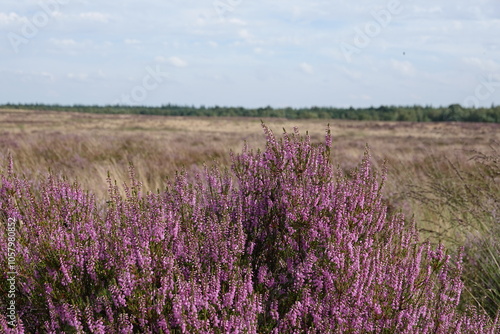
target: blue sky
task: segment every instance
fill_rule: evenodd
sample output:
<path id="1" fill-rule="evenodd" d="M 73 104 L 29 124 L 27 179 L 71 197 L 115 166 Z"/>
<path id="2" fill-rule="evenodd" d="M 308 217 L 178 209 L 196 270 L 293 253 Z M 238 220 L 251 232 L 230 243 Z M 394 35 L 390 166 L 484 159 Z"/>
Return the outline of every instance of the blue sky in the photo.
<path id="1" fill-rule="evenodd" d="M 164 104 L 199 105 L 298 107 L 316 106 L 357 107 L 388 105 L 448 105 L 454 103 L 465 105 L 488 106 L 500 103 L 500 4 L 498 0 L 457 1 L 403 0 L 378 1 L 220 0 L 121 1 L 61 0 L 3 0 L 0 9 L 0 103 L 27 103 L 160 105 Z"/>

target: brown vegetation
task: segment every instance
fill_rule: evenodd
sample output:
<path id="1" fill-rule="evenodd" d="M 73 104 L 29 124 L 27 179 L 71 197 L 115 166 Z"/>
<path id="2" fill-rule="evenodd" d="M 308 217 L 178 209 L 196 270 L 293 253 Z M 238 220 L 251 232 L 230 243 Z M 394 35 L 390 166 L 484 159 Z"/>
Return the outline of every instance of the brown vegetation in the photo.
<path id="1" fill-rule="evenodd" d="M 261 148 L 265 142 L 261 127 L 261 120 L 253 118 L 206 118 L 95 114 L 64 112 L 9 110 L 0 110 L 0 159 L 5 160 L 9 152 L 14 156 L 15 171 L 36 177 L 50 170 L 77 181 L 100 197 L 106 196 L 106 180 L 108 173 L 120 183 L 128 179 L 128 166 L 130 161 L 136 168 L 137 176 L 147 190 L 155 191 L 164 187 L 166 179 L 182 169 L 193 171 L 199 170 L 203 164 L 215 161 L 227 167 L 230 163 L 229 151 L 240 151 L 245 140 L 250 147 Z M 426 171 L 430 168 L 444 168 L 444 156 L 460 161 L 466 166 L 474 166 L 468 160 L 474 150 L 486 152 L 500 142 L 500 124 L 452 123 L 368 122 L 331 120 L 330 125 L 334 139 L 333 160 L 342 168 L 354 168 L 368 145 L 378 167 L 387 160 L 388 174 L 386 194 L 394 208 L 412 205 L 407 197 L 410 185 L 420 185 L 428 181 Z M 274 118 L 262 120 L 275 132 L 281 132 L 283 127 L 290 132 L 295 125 L 303 132 L 308 131 L 314 141 L 322 141 L 328 120 L 287 120 Z M 425 209 L 414 207 L 408 210 L 422 220 L 433 220 Z"/>

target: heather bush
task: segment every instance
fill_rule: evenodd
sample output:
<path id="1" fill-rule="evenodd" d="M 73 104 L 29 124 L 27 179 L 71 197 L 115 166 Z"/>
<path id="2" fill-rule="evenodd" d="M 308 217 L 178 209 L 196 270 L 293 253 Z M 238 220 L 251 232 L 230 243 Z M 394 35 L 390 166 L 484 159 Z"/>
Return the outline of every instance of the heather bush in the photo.
<path id="1" fill-rule="evenodd" d="M 267 143 L 265 151 L 253 151 L 245 147 L 241 154 L 234 155 L 231 170 L 207 169 L 192 181 L 182 172 L 159 193 L 143 193 L 131 167 L 129 185 L 123 185 L 125 197 L 109 177 L 109 195 L 105 203 L 83 190 L 80 186 L 52 176 L 36 183 L 16 175 L 9 166 L 1 173 L 0 206 L 2 220 L 17 218 L 17 280 L 18 332 L 47 333 L 372 333 L 497 333 L 498 323 L 471 307 L 463 311 L 458 308 L 463 285 L 461 257 L 450 258 L 443 246 L 434 248 L 428 243 L 419 243 L 416 229 L 399 215 L 388 216 L 381 194 L 384 176 L 375 174 L 367 153 L 358 169 L 347 175 L 333 168 L 330 158 L 331 137 L 328 131 L 324 145 L 312 145 L 309 137 L 300 135 L 297 130 L 279 139 L 264 125 Z M 5 311 L 7 283 L 5 279 L 0 283 L 2 308 Z M 6 224 L 2 224 L 0 242 L 2 250 L 6 245 Z M 7 320 L 3 311 L 0 315 L 0 328 L 8 333 Z M 6 255 L 4 251 L 0 256 L 2 272 L 8 272 Z"/>

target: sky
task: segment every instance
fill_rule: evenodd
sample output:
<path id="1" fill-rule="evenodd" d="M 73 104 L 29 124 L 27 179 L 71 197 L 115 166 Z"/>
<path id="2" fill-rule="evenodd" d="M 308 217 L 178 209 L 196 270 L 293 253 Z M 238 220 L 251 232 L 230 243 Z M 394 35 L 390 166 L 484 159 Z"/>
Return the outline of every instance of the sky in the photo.
<path id="1" fill-rule="evenodd" d="M 0 103 L 30 103 L 104 105 L 112 104 L 157 106 L 168 104 L 188 105 L 262 107 L 362 107 L 386 105 L 421 105 L 444 106 L 456 103 L 466 106 L 488 106 L 500 104 L 500 0 L 419 0 L 360 1 L 312 0 L 169 0 L 118 1 L 102 0 L 2 0 L 0 7 Z"/>

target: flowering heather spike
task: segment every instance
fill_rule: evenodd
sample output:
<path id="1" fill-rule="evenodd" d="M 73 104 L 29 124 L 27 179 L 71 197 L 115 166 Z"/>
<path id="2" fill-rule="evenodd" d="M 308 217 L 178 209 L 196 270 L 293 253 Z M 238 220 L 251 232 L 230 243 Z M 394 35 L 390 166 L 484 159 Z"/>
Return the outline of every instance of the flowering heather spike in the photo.
<path id="1" fill-rule="evenodd" d="M 13 172 L 14 165 L 13 158 L 11 152 L 9 152 L 7 157 L 8 161 L 7 175 L 10 177 L 12 176 Z"/>
<path id="2" fill-rule="evenodd" d="M 20 333 L 65 332 L 124 333 L 359 333 L 375 332 L 404 333 L 498 333 L 498 323 L 472 307 L 463 312 L 457 308 L 463 286 L 460 277 L 462 266 L 461 257 L 453 263 L 442 246 L 432 250 L 429 244 L 419 244 L 415 225 L 406 223 L 401 215 L 389 217 L 380 192 L 385 176 L 376 177 L 368 153 L 352 175 L 335 174 L 329 157 L 332 138 L 328 128 L 324 145 L 313 145 L 309 136 L 301 136 L 297 128 L 278 139 L 263 123 L 267 144 L 265 152 L 251 150 L 245 146 L 241 154 L 233 154 L 231 172 L 208 168 L 191 183 L 183 172 L 161 194 L 142 194 L 132 166 L 130 170 L 130 185 L 124 185 L 124 198 L 109 176 L 109 200 L 104 208 L 78 186 L 50 176 L 37 184 L 8 172 L 0 175 L 0 216 L 13 217 L 24 223 L 17 225 L 16 263 L 19 269 L 17 301 Z M 0 226 L 0 248 L 7 249 L 6 224 Z M 1 303 L 7 305 L 6 281 L 0 283 Z M 10 333 L 5 315 L 0 312 L 0 327 L 3 332 Z M 0 256 L 1 270 L 7 271 L 7 259 L 4 251 Z"/>

